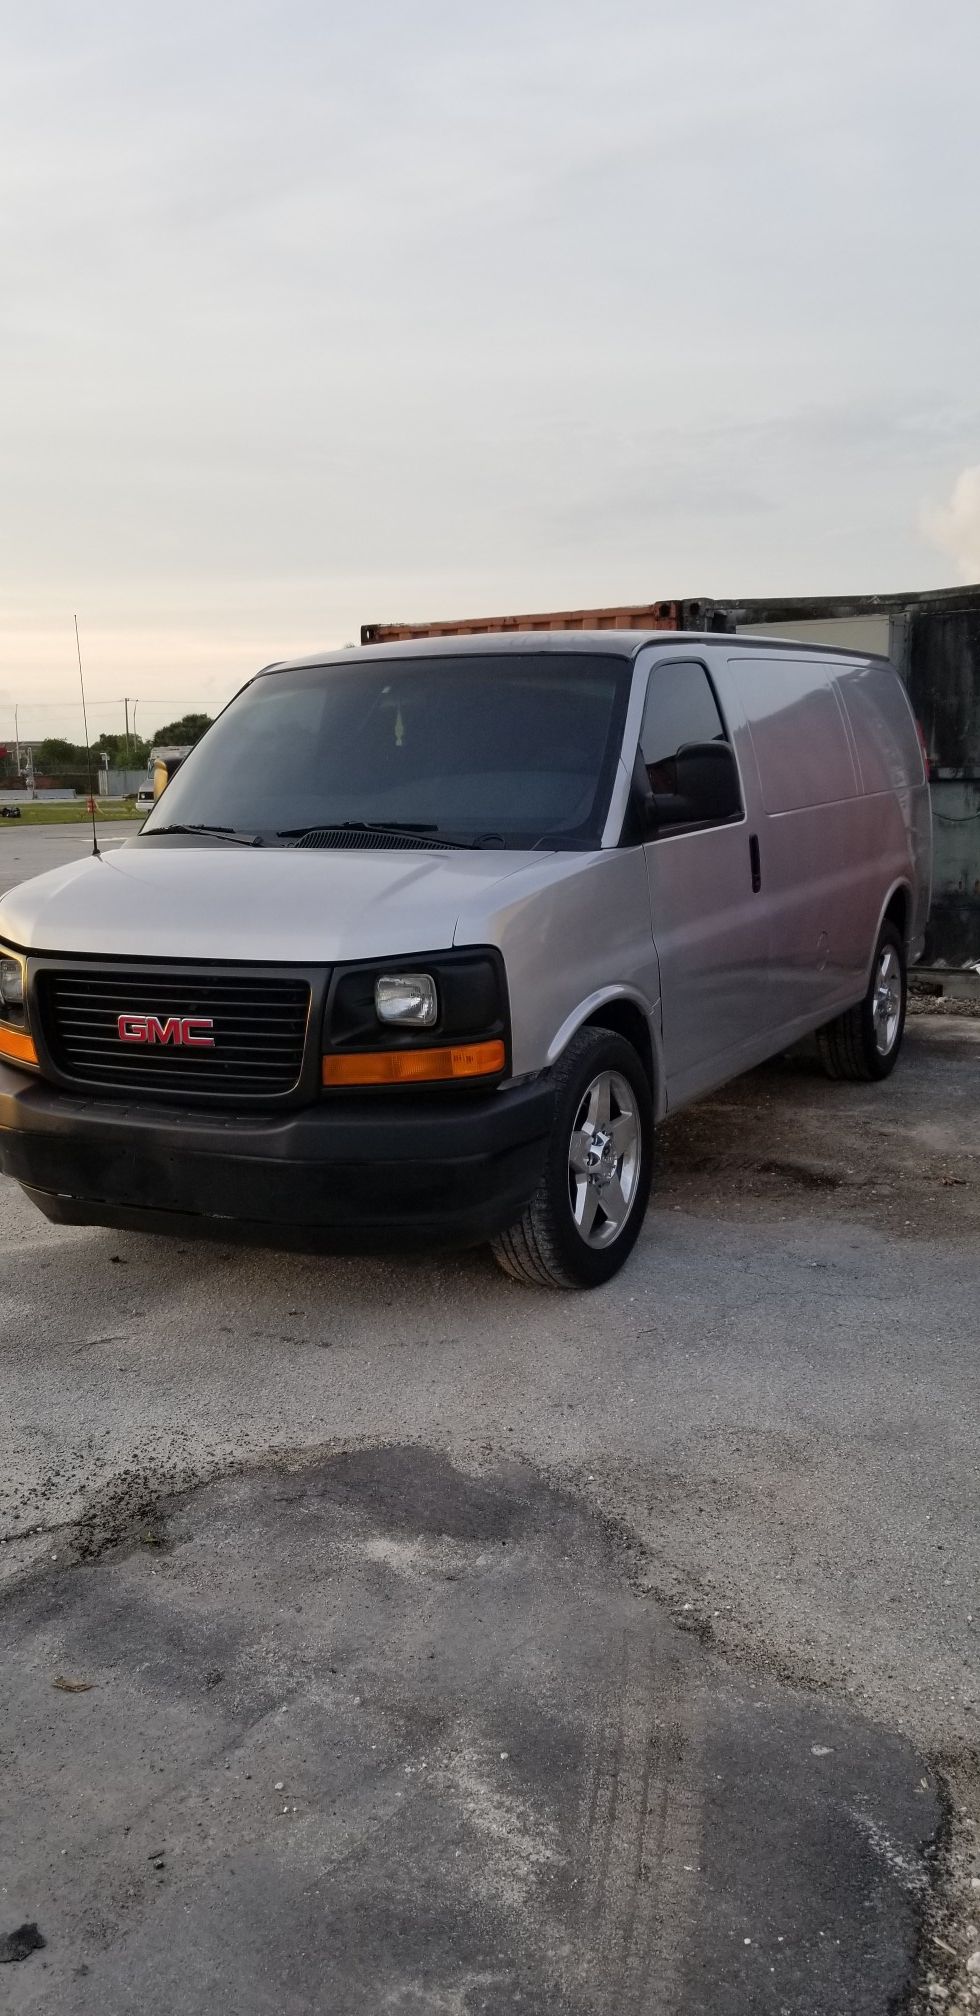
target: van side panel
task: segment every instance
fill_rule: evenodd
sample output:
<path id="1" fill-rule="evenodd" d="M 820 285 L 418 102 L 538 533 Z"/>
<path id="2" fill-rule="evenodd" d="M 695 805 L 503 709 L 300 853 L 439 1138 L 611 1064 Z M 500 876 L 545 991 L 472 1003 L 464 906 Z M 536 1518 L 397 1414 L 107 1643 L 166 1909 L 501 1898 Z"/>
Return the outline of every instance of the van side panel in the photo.
<path id="1" fill-rule="evenodd" d="M 770 911 L 770 973 L 776 1029 L 792 1035 L 827 1020 L 863 996 L 882 909 L 895 883 L 912 880 L 912 857 L 907 823 L 895 790 L 865 795 L 857 744 L 836 680 L 852 668 L 831 658 L 789 652 L 756 658 L 740 654 L 730 661 L 731 675 L 743 698 L 759 768 L 764 807 L 760 845 L 763 889 Z"/>
<path id="2" fill-rule="evenodd" d="M 909 824 L 909 839 L 914 868 L 914 878 L 912 886 L 912 911 L 908 934 L 908 955 L 911 962 L 922 956 L 932 896 L 933 856 L 932 802 L 929 786 L 925 783 L 910 793 Z"/>
<path id="3" fill-rule="evenodd" d="M 831 668 L 817 659 L 793 659 L 767 655 L 763 658 L 735 660 L 736 678 L 746 713 L 759 770 L 763 805 L 767 814 L 781 814 L 834 804 L 857 797 L 861 785 L 843 710 L 830 675 Z"/>
<path id="4" fill-rule="evenodd" d="M 915 958 L 921 953 L 931 894 L 932 868 L 932 833 L 930 796 L 921 748 L 909 699 L 900 678 L 889 666 L 871 663 L 838 669 L 838 686 L 853 733 L 864 792 L 871 796 L 892 795 L 902 817 L 909 852 L 911 901 L 907 929 L 909 956 Z"/>
<path id="5" fill-rule="evenodd" d="M 864 793 L 870 795 L 890 791 L 902 793 L 925 782 L 922 754 L 907 696 L 898 676 L 888 666 L 871 664 L 838 668 L 837 682 L 854 737 Z"/>

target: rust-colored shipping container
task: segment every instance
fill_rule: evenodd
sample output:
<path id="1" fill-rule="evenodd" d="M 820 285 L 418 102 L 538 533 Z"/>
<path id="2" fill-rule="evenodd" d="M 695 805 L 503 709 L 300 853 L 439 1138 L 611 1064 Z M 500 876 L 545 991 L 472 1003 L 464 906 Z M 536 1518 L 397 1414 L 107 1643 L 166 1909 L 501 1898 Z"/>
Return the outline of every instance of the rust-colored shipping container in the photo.
<path id="1" fill-rule="evenodd" d="M 568 631 L 611 630 L 667 630 L 705 627 L 712 605 L 703 601 L 662 601 L 648 604 L 541 613 L 414 623 L 364 624 L 361 629 L 361 645 L 446 636 L 563 630 Z"/>

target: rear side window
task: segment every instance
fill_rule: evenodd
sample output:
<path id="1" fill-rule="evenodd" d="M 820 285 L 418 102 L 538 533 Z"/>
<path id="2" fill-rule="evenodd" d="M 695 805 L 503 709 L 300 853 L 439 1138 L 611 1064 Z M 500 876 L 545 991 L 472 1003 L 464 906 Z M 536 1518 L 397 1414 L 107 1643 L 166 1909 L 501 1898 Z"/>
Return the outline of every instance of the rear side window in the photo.
<path id="1" fill-rule="evenodd" d="M 843 713 L 828 663 L 774 655 L 756 659 L 736 655 L 729 662 L 732 677 L 743 701 L 760 774 L 762 801 L 767 812 L 777 814 L 839 802 L 858 796 L 859 785 Z"/>
<path id="2" fill-rule="evenodd" d="M 697 662 L 680 661 L 655 666 L 651 674 L 641 732 L 641 750 L 651 789 L 656 793 L 667 793 L 675 789 L 673 764 L 679 750 L 689 745 L 728 740 L 713 690 L 704 667 Z"/>

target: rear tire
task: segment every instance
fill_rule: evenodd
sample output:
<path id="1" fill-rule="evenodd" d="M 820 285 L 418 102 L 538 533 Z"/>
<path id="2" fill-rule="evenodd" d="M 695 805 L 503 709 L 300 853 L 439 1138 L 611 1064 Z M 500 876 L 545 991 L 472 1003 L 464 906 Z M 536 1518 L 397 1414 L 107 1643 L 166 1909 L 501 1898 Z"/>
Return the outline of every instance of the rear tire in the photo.
<path id="1" fill-rule="evenodd" d="M 907 974 L 905 952 L 901 936 L 894 924 L 887 920 L 880 934 L 873 962 L 871 980 L 864 1000 L 816 1033 L 820 1057 L 828 1076 L 834 1079 L 862 1082 L 882 1081 L 893 1071 L 902 1045 L 907 1003 Z"/>
<path id="2" fill-rule="evenodd" d="M 555 1068 L 556 1109 L 545 1167 L 537 1192 L 516 1223 L 492 1242 L 493 1255 L 504 1272 L 526 1285 L 571 1289 L 592 1289 L 609 1280 L 624 1263 L 642 1228 L 652 1180 L 654 1113 L 650 1082 L 635 1048 L 622 1037 L 599 1028 L 585 1028 L 572 1039 Z"/>

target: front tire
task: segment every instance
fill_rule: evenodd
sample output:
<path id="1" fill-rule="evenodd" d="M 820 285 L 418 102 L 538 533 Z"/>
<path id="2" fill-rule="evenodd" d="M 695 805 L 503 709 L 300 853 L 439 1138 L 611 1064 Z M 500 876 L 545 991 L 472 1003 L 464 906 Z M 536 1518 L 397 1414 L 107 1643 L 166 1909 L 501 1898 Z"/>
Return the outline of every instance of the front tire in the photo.
<path id="1" fill-rule="evenodd" d="M 903 941 L 895 925 L 886 920 L 878 940 L 868 990 L 863 1001 L 817 1032 L 818 1049 L 826 1072 L 831 1078 L 856 1082 L 883 1081 L 895 1067 L 902 1044 L 907 1006 L 907 970 Z"/>
<path id="2" fill-rule="evenodd" d="M 556 1288 L 594 1288 L 609 1280 L 627 1260 L 642 1227 L 652 1181 L 654 1111 L 649 1080 L 636 1050 L 626 1039 L 602 1029 L 585 1028 L 572 1039 L 555 1068 L 556 1109 L 544 1172 L 537 1191 L 518 1221 L 491 1243 L 495 1259 L 506 1273 L 525 1284 Z"/>

